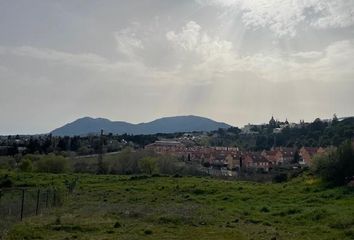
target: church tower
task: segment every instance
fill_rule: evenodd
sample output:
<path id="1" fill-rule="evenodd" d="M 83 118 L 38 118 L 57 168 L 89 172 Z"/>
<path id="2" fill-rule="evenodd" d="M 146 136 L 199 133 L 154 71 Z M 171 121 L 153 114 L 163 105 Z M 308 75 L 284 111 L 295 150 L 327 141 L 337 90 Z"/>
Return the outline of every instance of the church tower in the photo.
<path id="1" fill-rule="evenodd" d="M 272 117 L 270 121 L 269 120 L 269 125 L 272 127 L 276 127 L 276 122 L 273 116 Z"/>

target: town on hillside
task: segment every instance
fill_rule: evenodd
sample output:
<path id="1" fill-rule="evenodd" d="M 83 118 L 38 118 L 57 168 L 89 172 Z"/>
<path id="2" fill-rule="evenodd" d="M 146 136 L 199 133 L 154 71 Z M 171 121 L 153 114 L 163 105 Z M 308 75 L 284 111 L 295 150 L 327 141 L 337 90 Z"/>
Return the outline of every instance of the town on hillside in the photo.
<path id="1" fill-rule="evenodd" d="M 219 174 L 227 176 L 236 176 L 243 170 L 254 170 L 258 172 L 267 173 L 271 171 L 274 167 L 283 165 L 284 166 L 301 167 L 310 166 L 312 158 L 317 154 L 322 154 L 326 152 L 326 149 L 319 147 L 301 147 L 300 149 L 285 147 L 277 147 L 270 150 L 256 151 L 243 151 L 236 147 L 210 147 L 196 146 L 188 147 L 179 141 L 163 140 L 147 145 L 145 149 L 153 151 L 158 154 L 175 156 L 182 159 L 187 162 L 197 163 L 206 168 L 208 168 L 208 173 L 213 174 Z"/>
<path id="2" fill-rule="evenodd" d="M 221 146 L 199 146 L 193 143 L 199 135 L 185 134 L 181 138 L 160 140 L 145 146 L 145 149 L 152 151 L 160 155 L 169 155 L 179 158 L 188 163 L 200 164 L 207 173 L 212 175 L 233 176 L 238 176 L 242 173 L 248 172 L 271 173 L 275 168 L 300 169 L 310 167 L 316 155 L 322 155 L 331 150 L 335 149 L 335 146 L 329 145 L 324 147 L 320 146 L 293 146 L 289 147 L 285 146 L 273 146 L 269 149 L 260 149 L 254 150 L 241 148 L 236 146 L 229 147 Z M 287 119 L 283 122 L 277 120 L 272 116 L 268 124 L 254 125 L 249 124 L 240 129 L 240 134 L 245 136 L 250 135 L 255 135 L 259 134 L 258 129 L 265 128 L 269 131 L 269 128 L 275 139 L 277 135 L 288 129 L 302 129 L 312 124 L 302 120 L 298 123 L 289 123 Z M 321 120 L 317 119 L 313 122 L 324 122 L 329 125 L 334 124 L 344 119 L 338 119 L 335 114 L 332 120 Z"/>

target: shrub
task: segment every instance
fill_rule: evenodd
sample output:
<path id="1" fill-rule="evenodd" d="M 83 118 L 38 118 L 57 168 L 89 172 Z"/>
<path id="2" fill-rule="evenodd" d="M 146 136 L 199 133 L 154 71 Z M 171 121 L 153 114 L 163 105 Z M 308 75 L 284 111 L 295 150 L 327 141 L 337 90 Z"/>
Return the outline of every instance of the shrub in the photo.
<path id="1" fill-rule="evenodd" d="M 173 174 L 175 171 L 176 173 L 176 164 L 175 166 L 176 159 L 172 157 L 168 156 L 162 156 L 157 159 L 157 167 L 159 171 L 159 173 L 164 174 Z"/>
<path id="2" fill-rule="evenodd" d="M 206 191 L 202 189 L 196 188 L 198 189 L 195 189 L 191 192 L 197 195 L 202 195 L 206 193 Z"/>
<path id="3" fill-rule="evenodd" d="M 153 233 L 152 230 L 148 229 L 144 230 L 144 233 L 147 235 L 151 235 Z"/>
<path id="4" fill-rule="evenodd" d="M 0 169 L 7 169 L 11 168 L 16 165 L 16 163 L 14 159 L 14 158 L 6 156 L 0 156 Z"/>
<path id="5" fill-rule="evenodd" d="M 120 222 L 117 221 L 114 225 L 114 228 L 120 228 L 121 226 Z"/>
<path id="6" fill-rule="evenodd" d="M 33 167 L 32 165 L 32 161 L 28 159 L 24 159 L 24 161 L 23 159 L 19 166 L 19 169 L 24 172 L 31 172 Z"/>
<path id="7" fill-rule="evenodd" d="M 89 163 L 86 162 L 88 161 L 83 160 L 81 161 L 76 162 L 73 166 L 73 171 L 76 173 L 87 173 L 92 172 L 90 173 L 94 172 L 89 170 L 91 170 L 90 167 Z"/>
<path id="8" fill-rule="evenodd" d="M 264 213 L 270 212 L 269 208 L 267 207 L 262 207 L 260 210 L 260 212 L 266 212 Z"/>
<path id="9" fill-rule="evenodd" d="M 12 181 L 8 176 L 9 175 L 5 175 L 1 180 L 0 178 L 0 188 L 9 188 L 13 186 L 13 182 Z"/>
<path id="10" fill-rule="evenodd" d="M 287 174 L 285 173 L 278 173 L 280 174 L 276 174 L 273 178 L 273 182 L 278 183 L 286 182 L 288 178 Z"/>
<path id="11" fill-rule="evenodd" d="M 331 225 L 328 225 L 332 228 L 341 229 L 347 229 L 353 226 L 354 226 L 354 219 L 348 218 L 344 218 L 346 217 L 339 219 L 329 224 Z"/>
<path id="12" fill-rule="evenodd" d="M 35 162 L 39 160 L 40 160 L 40 155 L 30 154 L 28 154 L 24 156 L 23 159 L 30 160 L 31 162 Z"/>
<path id="13" fill-rule="evenodd" d="M 128 179 L 131 180 L 142 180 L 150 178 L 150 176 L 144 175 L 139 175 L 135 176 L 132 176 Z"/>
<path id="14" fill-rule="evenodd" d="M 325 180 L 335 185 L 343 185 L 347 183 L 354 175 L 354 150 L 352 146 L 350 141 L 346 141 L 340 145 L 336 151 L 332 150 L 325 154 L 315 157 L 312 169 L 313 172 L 321 177 Z"/>
<path id="15" fill-rule="evenodd" d="M 318 221 L 325 218 L 329 215 L 327 210 L 325 209 L 316 209 L 309 214 L 309 218 L 314 221 Z"/>
<path id="16" fill-rule="evenodd" d="M 142 172 L 149 174 L 151 174 L 156 171 L 157 165 L 156 159 L 152 157 L 143 157 L 139 162 L 139 167 Z"/>
<path id="17" fill-rule="evenodd" d="M 41 172 L 54 173 L 62 173 L 66 171 L 67 169 L 68 164 L 67 159 L 61 156 L 58 156 L 51 154 L 41 158 L 38 162 L 37 160 L 36 168 L 37 166 L 37 171 Z"/>
<path id="18" fill-rule="evenodd" d="M 107 162 L 103 161 L 103 156 L 101 155 L 99 155 L 97 165 L 96 173 L 99 174 L 108 174 L 109 170 L 109 164 Z"/>
<path id="19" fill-rule="evenodd" d="M 354 227 L 351 228 L 344 231 L 345 235 L 351 239 L 354 239 Z"/>
<path id="20" fill-rule="evenodd" d="M 93 150 L 85 146 L 83 146 L 79 148 L 77 152 L 78 152 L 79 155 L 88 155 L 93 153 Z"/>

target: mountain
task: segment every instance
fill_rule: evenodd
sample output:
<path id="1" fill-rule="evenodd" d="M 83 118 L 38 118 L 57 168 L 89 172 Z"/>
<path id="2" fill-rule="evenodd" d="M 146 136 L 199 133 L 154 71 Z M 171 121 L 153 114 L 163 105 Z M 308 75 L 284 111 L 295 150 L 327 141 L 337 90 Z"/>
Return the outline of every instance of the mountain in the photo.
<path id="1" fill-rule="evenodd" d="M 215 121 L 207 118 L 196 116 L 177 116 L 175 117 L 168 117 L 155 120 L 151 122 L 135 124 L 121 121 L 112 121 L 102 118 L 93 118 L 87 117 L 81 118 L 73 122 L 56 129 L 51 132 L 53 136 L 72 136 L 77 135 L 98 134 L 102 130 L 107 133 L 107 132 L 115 134 L 124 134 L 124 133 L 136 135 L 141 134 L 172 133 L 179 132 L 208 131 L 212 131 L 221 128 L 227 128 L 232 127 L 225 123 Z"/>

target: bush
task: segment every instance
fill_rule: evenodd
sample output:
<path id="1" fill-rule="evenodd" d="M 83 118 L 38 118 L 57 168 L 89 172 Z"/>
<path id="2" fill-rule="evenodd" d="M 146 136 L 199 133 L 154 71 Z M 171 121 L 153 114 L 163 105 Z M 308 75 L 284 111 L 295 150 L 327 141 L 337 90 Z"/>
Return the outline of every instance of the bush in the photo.
<path id="1" fill-rule="evenodd" d="M 120 228 L 121 226 L 120 222 L 117 221 L 114 225 L 114 228 Z"/>
<path id="2" fill-rule="evenodd" d="M 23 159 L 28 160 L 30 160 L 32 163 L 37 161 L 40 160 L 41 156 L 42 155 L 28 154 L 24 156 Z"/>
<path id="3" fill-rule="evenodd" d="M 13 186 L 13 182 L 12 181 L 8 176 L 9 175 L 5 175 L 1 180 L 0 178 L 0 188 L 9 188 Z"/>
<path id="4" fill-rule="evenodd" d="M 76 173 L 92 173 L 95 172 L 90 169 L 90 167 L 89 163 L 86 162 L 88 161 L 83 160 L 81 160 L 79 161 L 75 163 L 74 163 L 73 167 L 73 171 Z"/>
<path id="5" fill-rule="evenodd" d="M 288 179 L 288 177 L 286 173 L 278 173 L 280 174 L 276 174 L 273 178 L 273 182 L 278 183 L 286 182 Z"/>
<path id="6" fill-rule="evenodd" d="M 99 155 L 98 160 L 96 172 L 98 174 L 108 174 L 109 170 L 109 164 L 107 162 L 103 161 L 103 156 Z"/>
<path id="7" fill-rule="evenodd" d="M 58 156 L 51 154 L 50 155 L 44 156 L 39 160 L 36 162 L 37 171 L 41 172 L 54 173 L 62 173 L 66 171 L 67 169 L 68 163 L 67 159 L 61 156 Z"/>
<path id="8" fill-rule="evenodd" d="M 155 158 L 151 157 L 145 157 L 139 161 L 139 167 L 142 172 L 149 174 L 151 174 L 155 172 L 157 168 L 157 163 Z"/>
<path id="9" fill-rule="evenodd" d="M 347 183 L 354 175 L 354 150 L 352 145 L 350 141 L 346 141 L 340 145 L 336 151 L 332 150 L 325 154 L 318 156 L 314 157 L 314 162 L 312 167 L 312 171 L 319 176 L 330 183 L 336 185 L 343 185 Z"/>
<path id="10" fill-rule="evenodd" d="M 176 160 L 174 157 L 166 156 L 162 156 L 158 158 L 157 159 L 157 167 L 159 171 L 159 173 L 164 174 L 172 174 L 176 172 Z"/>
<path id="11" fill-rule="evenodd" d="M 16 165 L 16 163 L 14 159 L 14 158 L 6 156 L 0 156 L 0 169 L 9 169 Z"/>
<path id="12" fill-rule="evenodd" d="M 154 232 L 151 231 L 153 230 L 148 229 L 144 230 L 144 234 L 149 235 L 150 235 Z"/>
<path id="13" fill-rule="evenodd" d="M 24 161 L 23 159 L 19 166 L 19 169 L 24 172 L 31 172 L 33 168 L 32 163 L 32 161 L 28 159 L 24 159 Z"/>
<path id="14" fill-rule="evenodd" d="M 270 212 L 269 208 L 267 207 L 262 207 L 260 210 L 260 212 L 264 212 L 265 213 Z"/>

